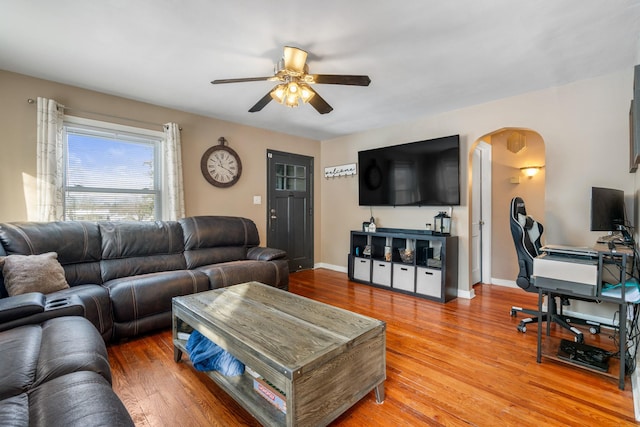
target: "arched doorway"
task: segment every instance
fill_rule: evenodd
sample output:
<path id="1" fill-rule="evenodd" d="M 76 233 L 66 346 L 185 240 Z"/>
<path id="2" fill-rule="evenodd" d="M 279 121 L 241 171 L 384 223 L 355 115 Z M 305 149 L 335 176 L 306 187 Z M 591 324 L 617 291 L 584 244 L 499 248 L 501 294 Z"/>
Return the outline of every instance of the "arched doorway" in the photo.
<path id="1" fill-rule="evenodd" d="M 518 269 L 517 260 L 509 227 L 509 207 L 511 199 L 515 196 L 520 196 L 525 200 L 529 214 L 544 224 L 545 204 L 545 146 L 541 135 L 534 131 L 523 128 L 503 128 L 483 136 L 474 142 L 470 152 L 471 178 L 470 200 L 469 204 L 471 247 L 470 261 L 471 285 L 481 282 L 514 287 Z M 539 167 L 535 176 L 526 176 L 523 168 L 534 166 Z"/>

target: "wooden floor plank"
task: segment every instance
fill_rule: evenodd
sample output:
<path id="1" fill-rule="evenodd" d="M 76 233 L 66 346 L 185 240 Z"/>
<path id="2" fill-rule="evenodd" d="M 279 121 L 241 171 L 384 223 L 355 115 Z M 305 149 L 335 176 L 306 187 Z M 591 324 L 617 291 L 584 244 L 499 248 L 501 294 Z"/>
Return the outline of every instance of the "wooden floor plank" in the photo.
<path id="1" fill-rule="evenodd" d="M 617 380 L 545 359 L 541 364 L 536 363 L 536 344 L 535 325 L 525 335 L 515 330 L 519 320 L 510 316 L 511 305 L 534 307 L 538 297 L 520 290 L 488 285 L 476 286 L 473 300 L 457 299 L 444 304 L 351 282 L 344 273 L 318 269 L 290 274 L 290 292 L 383 320 L 387 323 L 387 380 L 385 384 L 386 400 L 378 405 L 372 391 L 331 424 L 337 426 L 492 426 L 620 426 L 635 425 L 631 386 L 628 376 L 623 391 L 618 389 Z M 166 330 L 141 337 L 108 345 L 113 374 L 113 388 L 123 401 L 138 426 L 188 425 L 193 426 L 258 426 L 257 422 L 204 374 L 193 370 L 187 356 L 181 363 L 174 363 L 170 331 Z M 587 332 L 589 343 L 610 349 L 614 347 L 607 331 L 595 337 Z"/>

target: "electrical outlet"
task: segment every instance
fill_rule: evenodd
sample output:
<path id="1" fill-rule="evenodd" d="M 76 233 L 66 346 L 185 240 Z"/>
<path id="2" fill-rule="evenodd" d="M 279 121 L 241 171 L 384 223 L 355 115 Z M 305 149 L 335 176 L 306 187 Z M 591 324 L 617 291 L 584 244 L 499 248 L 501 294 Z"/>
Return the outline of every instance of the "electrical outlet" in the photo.
<path id="1" fill-rule="evenodd" d="M 260 205 L 261 203 L 261 196 L 257 195 L 259 196 L 253 196 L 253 204 L 256 205 Z"/>

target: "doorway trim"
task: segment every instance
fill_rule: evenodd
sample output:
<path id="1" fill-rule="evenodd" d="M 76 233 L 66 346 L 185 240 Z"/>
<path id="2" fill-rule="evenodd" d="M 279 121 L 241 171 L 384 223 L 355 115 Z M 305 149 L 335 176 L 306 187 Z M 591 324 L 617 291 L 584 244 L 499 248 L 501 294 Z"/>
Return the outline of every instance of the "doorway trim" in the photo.
<path id="1" fill-rule="evenodd" d="M 492 229 L 491 212 L 492 200 L 491 196 L 492 192 L 492 175 L 491 171 L 492 167 L 492 146 L 481 138 L 472 151 L 472 155 L 476 150 L 480 152 L 480 164 L 481 172 L 480 183 L 476 182 L 472 182 L 472 194 L 474 194 L 473 189 L 480 185 L 479 189 L 481 208 L 479 220 L 483 221 L 481 228 L 481 277 L 480 279 L 482 283 L 491 283 L 491 267 Z M 478 201 L 472 199 L 470 203 L 477 203 Z M 471 223 L 476 219 L 472 218 Z"/>

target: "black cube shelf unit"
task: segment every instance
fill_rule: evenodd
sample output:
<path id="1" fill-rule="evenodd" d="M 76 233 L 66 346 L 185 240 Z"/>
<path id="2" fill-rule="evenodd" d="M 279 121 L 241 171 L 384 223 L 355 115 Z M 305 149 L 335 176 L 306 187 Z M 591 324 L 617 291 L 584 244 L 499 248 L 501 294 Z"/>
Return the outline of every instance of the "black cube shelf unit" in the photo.
<path id="1" fill-rule="evenodd" d="M 348 259 L 348 275 L 350 280 L 378 287 L 385 288 L 445 303 L 457 297 L 458 279 L 458 236 L 433 235 L 430 231 L 382 228 L 375 232 L 351 231 L 350 248 Z M 402 261 L 400 250 L 407 248 L 412 249 L 413 256 Z"/>

